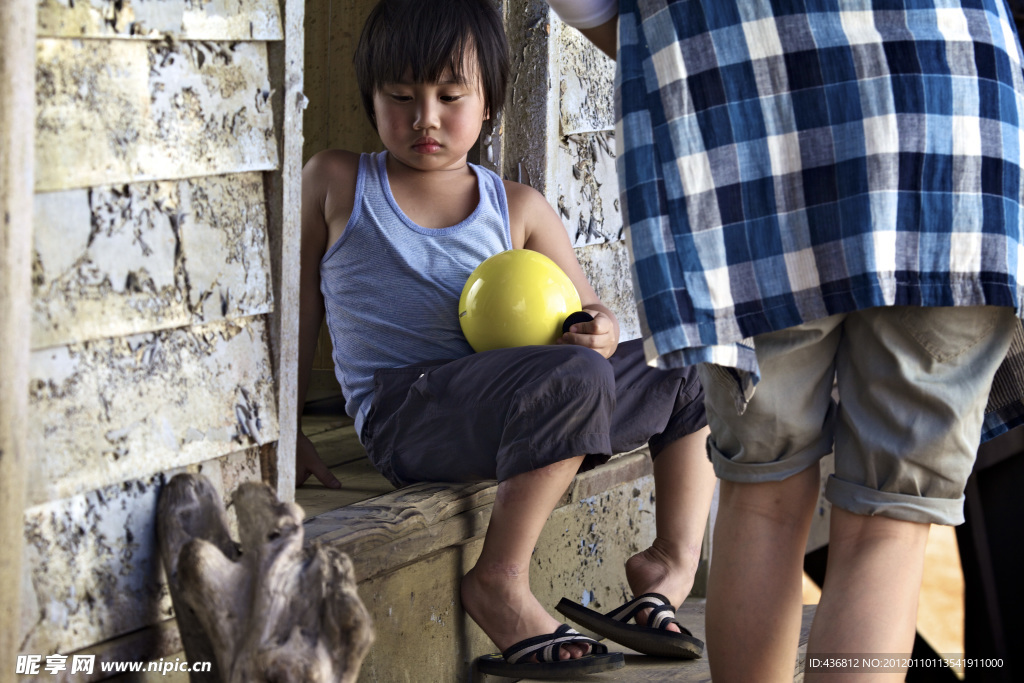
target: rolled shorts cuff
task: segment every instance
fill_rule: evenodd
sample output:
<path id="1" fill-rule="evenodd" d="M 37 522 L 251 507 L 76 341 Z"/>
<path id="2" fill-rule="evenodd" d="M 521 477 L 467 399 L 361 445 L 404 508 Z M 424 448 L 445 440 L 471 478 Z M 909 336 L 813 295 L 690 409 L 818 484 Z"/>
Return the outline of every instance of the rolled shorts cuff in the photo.
<path id="1" fill-rule="evenodd" d="M 832 450 L 809 449 L 781 460 L 763 463 L 750 463 L 733 461 L 719 451 L 713 444 L 713 438 L 708 438 L 707 443 L 707 451 L 717 477 L 722 480 L 739 483 L 757 483 L 782 481 L 810 467 L 815 465 Z"/>
<path id="2" fill-rule="evenodd" d="M 499 453 L 497 458 L 498 466 L 496 477 L 499 482 L 525 472 L 536 470 L 567 459 L 581 455 L 587 456 L 579 471 L 590 469 L 609 460 L 612 452 L 610 436 L 606 433 L 581 434 L 552 443 L 540 444 L 531 444 L 521 443 Z"/>
<path id="3" fill-rule="evenodd" d="M 929 523 L 955 526 L 964 523 L 964 496 L 955 499 L 935 498 L 881 491 L 839 479 L 833 475 L 828 478 L 825 490 L 825 496 L 833 505 L 852 513 L 869 516 L 879 515 L 899 520 L 920 523 Z"/>

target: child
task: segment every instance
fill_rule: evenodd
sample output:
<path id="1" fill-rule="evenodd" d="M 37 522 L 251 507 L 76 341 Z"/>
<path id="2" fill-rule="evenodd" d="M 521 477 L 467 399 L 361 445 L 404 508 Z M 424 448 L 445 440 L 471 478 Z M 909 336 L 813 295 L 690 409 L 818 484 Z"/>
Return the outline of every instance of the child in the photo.
<path id="1" fill-rule="evenodd" d="M 423 481 L 498 480 L 499 486 L 480 558 L 461 581 L 462 606 L 504 655 L 481 659 L 480 670 L 509 677 L 561 676 L 621 667 L 621 656 L 559 624 L 529 591 L 530 557 L 543 525 L 578 470 L 605 462 L 611 454 L 651 443 L 657 488 L 657 540 L 626 563 L 627 580 L 637 595 L 658 592 L 636 605 L 641 626 L 618 624 L 619 629 L 681 656 L 698 656 L 701 645 L 673 620 L 672 608 L 686 598 L 693 580 L 715 480 L 703 448 L 706 432 L 701 388 L 692 369 L 661 371 L 646 367 L 639 341 L 618 345 L 618 322 L 587 281 L 559 218 L 538 192 L 466 162 L 485 121 L 502 106 L 509 65 L 501 21 L 488 0 L 381 0 L 367 20 L 354 58 L 364 106 L 387 151 L 361 155 L 339 150 L 322 151 L 308 162 L 303 175 L 300 397 L 305 395 L 319 325 L 325 310 L 334 348 L 336 371 L 359 436 L 374 466 L 397 486 Z M 464 281 L 480 262 L 501 250 L 529 248 L 551 257 L 571 278 L 592 321 L 573 325 L 558 344 L 474 353 L 460 331 L 456 308 Z M 299 434 L 297 482 L 311 474 L 336 485 L 307 437 Z"/>

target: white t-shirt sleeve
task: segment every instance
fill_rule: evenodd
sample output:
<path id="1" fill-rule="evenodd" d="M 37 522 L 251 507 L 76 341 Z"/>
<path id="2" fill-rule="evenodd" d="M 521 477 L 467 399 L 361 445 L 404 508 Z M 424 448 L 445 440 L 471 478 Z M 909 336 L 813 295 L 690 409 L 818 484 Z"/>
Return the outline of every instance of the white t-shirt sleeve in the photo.
<path id="1" fill-rule="evenodd" d="M 548 0 L 548 4 L 559 16 L 563 22 L 578 29 L 586 29 L 595 27 L 605 23 L 615 17 L 618 11 L 618 0 Z"/>

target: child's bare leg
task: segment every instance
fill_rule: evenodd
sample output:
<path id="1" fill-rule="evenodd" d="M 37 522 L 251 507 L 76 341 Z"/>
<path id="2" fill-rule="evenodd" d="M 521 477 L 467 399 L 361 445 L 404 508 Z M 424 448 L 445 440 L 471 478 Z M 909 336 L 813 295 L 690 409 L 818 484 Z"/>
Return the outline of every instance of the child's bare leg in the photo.
<path id="1" fill-rule="evenodd" d="M 650 547 L 631 557 L 626 563 L 626 578 L 634 595 L 656 592 L 666 596 L 677 607 L 683 602 L 691 590 L 699 561 L 701 548 L 716 479 L 712 466 L 707 456 L 705 444 L 709 431 L 707 427 L 674 442 L 659 453 L 654 462 L 654 474 L 656 493 L 656 538 Z M 642 610 L 636 617 L 636 623 L 645 624 L 650 610 Z M 670 630 L 679 630 L 671 624 Z"/>
<path id="2" fill-rule="evenodd" d="M 709 578 L 706 618 L 707 648 L 712 677 L 718 683 L 756 681 L 768 683 L 793 680 L 801 619 L 802 585 L 802 565 L 810 523 L 820 484 L 818 467 L 811 467 L 782 481 L 759 483 L 741 483 L 722 481 Z"/>
<path id="3" fill-rule="evenodd" d="M 532 554 L 543 527 L 557 503 L 579 469 L 584 456 L 579 456 L 512 477 L 499 484 L 491 517 L 480 556 L 476 564 L 464 577 L 461 586 L 462 606 L 499 649 L 503 650 L 527 637 L 551 633 L 561 624 L 548 613 L 531 592 L 529 584 L 529 570 Z M 562 659 L 575 658 L 586 654 L 587 648 L 582 646 L 562 647 Z"/>
<path id="4" fill-rule="evenodd" d="M 910 653 L 913 645 L 926 542 L 930 525 L 877 516 L 857 515 L 833 506 L 831 515 L 829 555 L 825 584 L 812 627 L 808 647 L 808 653 L 849 653 L 853 654 Z M 894 673 L 878 678 L 903 681 L 905 673 Z"/>

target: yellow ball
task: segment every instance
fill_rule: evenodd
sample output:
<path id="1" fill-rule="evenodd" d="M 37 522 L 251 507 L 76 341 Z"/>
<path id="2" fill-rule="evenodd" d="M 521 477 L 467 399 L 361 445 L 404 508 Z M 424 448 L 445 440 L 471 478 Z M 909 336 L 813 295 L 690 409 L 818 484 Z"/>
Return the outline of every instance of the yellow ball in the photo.
<path id="1" fill-rule="evenodd" d="M 462 291 L 459 304 L 459 317 L 462 331 L 472 347 L 478 352 L 494 349 L 554 343 L 562 334 L 562 325 L 566 317 L 581 308 L 580 298 L 572 282 L 553 260 L 538 252 L 524 249 L 513 249 L 496 254 L 483 261 L 470 275 Z"/>

